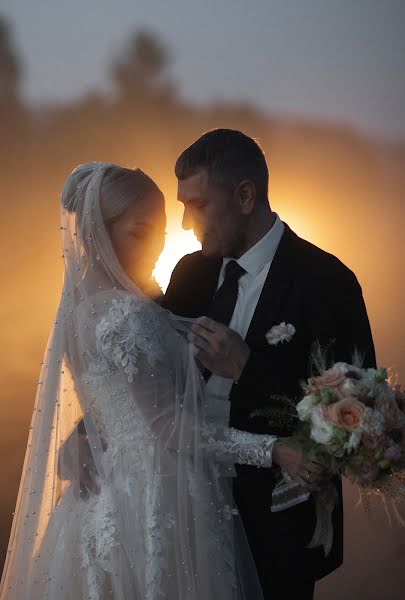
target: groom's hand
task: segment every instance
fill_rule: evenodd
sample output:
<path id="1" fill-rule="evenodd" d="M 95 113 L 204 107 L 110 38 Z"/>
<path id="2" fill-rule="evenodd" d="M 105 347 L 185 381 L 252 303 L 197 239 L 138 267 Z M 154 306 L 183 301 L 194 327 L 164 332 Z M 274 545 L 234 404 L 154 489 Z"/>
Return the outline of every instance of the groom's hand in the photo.
<path id="1" fill-rule="evenodd" d="M 207 317 L 201 317 L 196 324 L 193 325 L 188 336 L 191 346 L 196 357 L 205 367 L 213 373 L 222 377 L 238 381 L 249 357 L 250 353 L 249 347 L 238 333 L 222 324 L 215 321 Z"/>
<path id="2" fill-rule="evenodd" d="M 322 466 L 315 462 L 306 459 L 303 452 L 300 448 L 293 447 L 285 440 L 277 440 L 273 447 L 273 463 L 278 464 L 280 468 L 298 482 L 300 486 L 312 492 L 320 491 L 322 487 L 328 484 L 330 480 L 330 475 L 326 474 Z"/>

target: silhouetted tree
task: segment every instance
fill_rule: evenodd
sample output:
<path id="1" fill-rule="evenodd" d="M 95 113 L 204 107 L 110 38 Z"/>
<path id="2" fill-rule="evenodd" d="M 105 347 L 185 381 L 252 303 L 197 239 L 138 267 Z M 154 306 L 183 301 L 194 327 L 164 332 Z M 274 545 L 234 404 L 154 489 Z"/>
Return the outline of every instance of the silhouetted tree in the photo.
<path id="1" fill-rule="evenodd" d="M 168 49 L 154 33 L 143 30 L 133 34 L 130 38 L 122 56 L 112 68 L 112 74 L 121 100 L 129 99 L 134 100 L 141 104 L 149 100 L 167 98 L 171 95 L 172 91 L 167 72 L 171 59 Z"/>
<path id="2" fill-rule="evenodd" d="M 20 60 L 13 47 L 10 32 L 10 28 L 7 22 L 4 18 L 0 17 L 0 105 L 1 109 L 11 107 L 20 104 L 19 87 L 22 72 L 22 68 Z"/>

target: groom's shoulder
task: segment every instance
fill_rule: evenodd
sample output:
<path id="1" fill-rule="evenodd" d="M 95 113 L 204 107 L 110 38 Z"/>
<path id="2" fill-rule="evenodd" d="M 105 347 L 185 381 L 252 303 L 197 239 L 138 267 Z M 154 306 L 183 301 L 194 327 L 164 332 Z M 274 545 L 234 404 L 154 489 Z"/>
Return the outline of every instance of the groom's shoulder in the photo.
<path id="1" fill-rule="evenodd" d="M 218 262 L 222 263 L 222 259 L 212 258 L 208 258 L 203 255 L 201 250 L 185 255 L 178 261 L 173 271 L 173 274 L 178 274 L 186 272 L 188 273 L 201 274 L 202 271 L 208 271 L 214 269 L 218 266 Z"/>
<path id="2" fill-rule="evenodd" d="M 311 242 L 294 234 L 298 262 L 301 272 L 306 274 L 311 273 L 319 280 L 326 279 L 326 280 L 337 279 L 343 281 L 358 281 L 353 271 L 336 256 L 333 254 L 324 250 Z"/>
<path id="3" fill-rule="evenodd" d="M 177 269 L 189 268 L 192 266 L 196 266 L 204 263 L 206 260 L 203 255 L 201 250 L 188 254 L 184 255 L 178 262 L 174 268 Z"/>
<path id="4" fill-rule="evenodd" d="M 219 259 L 211 259 L 203 256 L 202 251 L 198 251 L 184 255 L 178 262 L 174 268 L 170 280 L 170 287 L 175 286 L 177 287 L 183 283 L 188 286 L 193 282 L 201 280 L 207 277 L 211 278 L 213 274 L 219 270 L 219 262 L 222 263 L 222 259 L 218 262 Z"/>

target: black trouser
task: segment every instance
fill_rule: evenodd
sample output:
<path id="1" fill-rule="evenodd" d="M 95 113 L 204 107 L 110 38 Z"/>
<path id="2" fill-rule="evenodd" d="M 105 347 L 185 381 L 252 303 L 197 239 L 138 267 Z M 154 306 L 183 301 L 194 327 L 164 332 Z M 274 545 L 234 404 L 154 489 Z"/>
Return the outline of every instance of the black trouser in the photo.
<path id="1" fill-rule="evenodd" d="M 292 579 L 288 580 L 274 581 L 269 590 L 264 590 L 264 600 L 313 600 L 315 583 L 314 581 Z"/>
<path id="2" fill-rule="evenodd" d="M 274 600 L 313 600 L 314 580 L 322 577 L 341 564 L 341 551 L 342 541 L 340 533 L 342 520 L 340 514 L 332 551 L 326 560 L 324 556 L 323 548 L 310 549 L 306 548 L 312 537 L 316 523 L 316 517 L 313 499 L 277 513 L 271 513 L 271 498 L 272 488 L 268 484 L 265 477 L 258 476 L 248 479 L 234 478 L 234 496 L 240 512 L 265 599 Z"/>

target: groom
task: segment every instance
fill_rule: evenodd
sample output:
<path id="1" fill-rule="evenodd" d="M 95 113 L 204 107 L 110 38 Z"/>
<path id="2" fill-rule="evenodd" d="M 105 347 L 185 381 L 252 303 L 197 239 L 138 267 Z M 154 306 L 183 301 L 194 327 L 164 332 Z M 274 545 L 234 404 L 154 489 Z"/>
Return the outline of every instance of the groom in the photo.
<path id="1" fill-rule="evenodd" d="M 177 161 L 175 169 L 178 180 L 178 199 L 184 205 L 183 227 L 194 230 L 203 250 L 182 258 L 174 269 L 163 305 L 178 315 L 202 318 L 193 326 L 190 338 L 195 354 L 203 366 L 210 391 L 230 403 L 230 425 L 241 430 L 279 435 L 273 451 L 273 466 L 270 470 L 238 465 L 234 493 L 258 572 L 265 597 L 274 600 L 313 599 L 314 583 L 342 564 L 343 544 L 343 516 L 340 481 L 335 482 L 339 499 L 333 513 L 334 539 L 331 553 L 325 558 L 322 548 L 308 549 L 316 521 L 313 498 L 280 512 L 271 512 L 271 500 L 278 469 L 282 469 L 309 491 L 319 490 L 326 482 L 317 465 L 305 459 L 300 451 L 289 448 L 283 439 L 292 433 L 286 423 L 271 429 L 262 418 L 250 416 L 254 410 L 269 406 L 280 396 L 300 398 L 300 382 L 311 375 L 311 351 L 317 341 L 326 350 L 328 361 L 351 361 L 355 348 L 364 356 L 364 367 L 375 367 L 374 347 L 360 287 L 354 274 L 336 258 L 297 236 L 271 209 L 268 200 L 268 168 L 262 151 L 255 141 L 239 131 L 219 129 L 205 134 L 184 151 Z M 296 331 L 289 341 L 270 345 L 266 340 L 266 334 L 273 326 L 290 323 Z"/>

